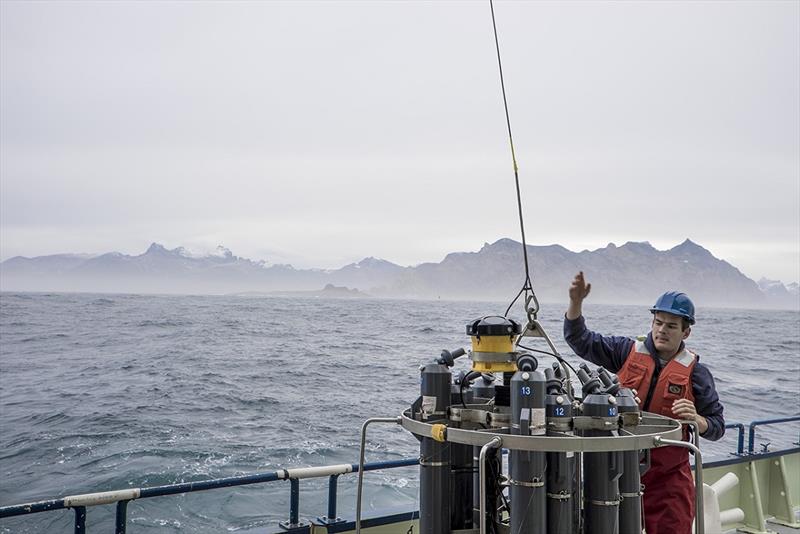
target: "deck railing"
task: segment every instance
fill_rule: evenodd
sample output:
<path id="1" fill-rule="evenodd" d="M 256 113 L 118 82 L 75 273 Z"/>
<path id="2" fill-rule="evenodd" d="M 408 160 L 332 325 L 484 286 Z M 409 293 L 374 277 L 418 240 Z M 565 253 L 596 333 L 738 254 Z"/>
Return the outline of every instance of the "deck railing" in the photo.
<path id="1" fill-rule="evenodd" d="M 272 472 L 142 488 L 130 488 L 122 490 L 68 496 L 57 499 L 0 507 L 0 519 L 55 510 L 71 508 L 75 512 L 74 533 L 81 534 L 86 532 L 87 507 L 116 503 L 115 534 L 125 534 L 127 525 L 127 505 L 133 500 L 270 482 L 280 480 L 290 480 L 290 500 L 289 519 L 279 525 L 288 530 L 303 526 L 299 518 L 299 480 L 306 478 L 329 477 L 327 515 L 317 519 L 320 523 L 330 525 L 346 521 L 337 516 L 338 479 L 340 475 L 358 472 L 358 464 L 339 464 L 329 466 L 283 469 Z M 744 454 L 744 443 L 745 425 L 741 423 L 727 423 L 725 428 L 736 428 L 738 432 L 736 455 L 744 457 L 761 454 L 754 452 L 757 427 L 800 421 L 800 416 L 753 421 L 749 425 L 748 451 Z M 368 463 L 364 465 L 364 472 L 418 465 L 418 457 L 399 460 Z M 800 440 L 795 444 L 800 446 Z"/>
<path id="2" fill-rule="evenodd" d="M 127 505 L 132 500 L 195 492 L 230 487 L 234 487 L 283 480 L 290 480 L 290 501 L 289 520 L 280 524 L 283 528 L 289 529 L 301 526 L 299 519 L 299 479 L 329 477 L 328 514 L 320 521 L 330 524 L 345 521 L 337 516 L 337 483 L 339 475 L 358 472 L 359 464 L 340 464 L 328 466 L 283 469 L 273 472 L 143 488 L 130 488 L 122 490 L 76 495 L 55 499 L 4 507 L 0 507 L 0 518 L 24 515 L 62 509 L 73 508 L 75 515 L 74 534 L 84 534 L 86 530 L 87 507 L 117 503 L 115 527 L 115 534 L 125 534 L 127 523 Z M 418 465 L 418 457 L 400 460 L 366 463 L 363 471 L 390 469 Z"/>
<path id="3" fill-rule="evenodd" d="M 791 416 L 793 417 L 789 417 L 752 421 L 749 426 L 748 454 L 754 454 L 755 439 L 756 435 L 755 430 L 757 426 L 771 425 L 776 424 L 795 421 L 800 421 L 800 416 Z M 800 445 L 800 437 L 798 439 L 797 445 Z"/>

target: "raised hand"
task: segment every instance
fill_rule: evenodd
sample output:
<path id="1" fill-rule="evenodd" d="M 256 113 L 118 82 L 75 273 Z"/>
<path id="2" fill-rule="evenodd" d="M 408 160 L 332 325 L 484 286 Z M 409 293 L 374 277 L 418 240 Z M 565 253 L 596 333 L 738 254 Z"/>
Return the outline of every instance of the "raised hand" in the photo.
<path id="1" fill-rule="evenodd" d="M 569 289 L 569 297 L 571 301 L 579 303 L 583 301 L 589 294 L 591 290 L 591 283 L 587 283 L 585 280 L 584 274 L 581 270 L 574 278 Z"/>
<path id="2" fill-rule="evenodd" d="M 582 312 L 582 302 L 589 294 L 591 290 L 591 284 L 585 282 L 584 274 L 581 270 L 574 278 L 570 286 L 569 293 L 570 303 L 566 315 L 567 319 L 574 320 L 581 316 Z"/>

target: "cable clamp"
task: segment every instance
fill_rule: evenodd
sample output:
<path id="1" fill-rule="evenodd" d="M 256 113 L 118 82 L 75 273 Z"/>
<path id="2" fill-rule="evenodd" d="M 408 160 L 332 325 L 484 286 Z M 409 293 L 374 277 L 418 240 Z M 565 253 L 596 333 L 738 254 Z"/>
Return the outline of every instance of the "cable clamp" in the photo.
<path id="1" fill-rule="evenodd" d="M 546 484 L 542 479 L 534 478 L 531 482 L 525 481 L 519 481 L 511 479 L 508 480 L 509 485 L 514 485 L 524 487 L 542 487 Z"/>
<path id="2" fill-rule="evenodd" d="M 601 500 L 589 500 L 590 504 L 598 506 L 617 506 L 621 503 L 619 499 L 611 501 Z"/>
<path id="3" fill-rule="evenodd" d="M 420 458 L 419 465 L 427 467 L 439 467 L 448 466 L 451 464 L 448 462 L 437 461 L 433 462 L 424 461 Z"/>

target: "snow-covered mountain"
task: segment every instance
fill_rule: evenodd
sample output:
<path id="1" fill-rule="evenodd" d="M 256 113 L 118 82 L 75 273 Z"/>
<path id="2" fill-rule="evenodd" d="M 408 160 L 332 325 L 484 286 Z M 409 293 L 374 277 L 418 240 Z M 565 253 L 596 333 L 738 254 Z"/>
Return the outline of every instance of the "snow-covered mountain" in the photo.
<path id="1" fill-rule="evenodd" d="M 268 265 L 263 261 L 254 261 L 234 255 L 229 249 L 221 246 L 211 253 L 202 255 L 194 254 L 181 247 L 170 249 L 153 242 L 146 251 L 138 256 L 113 252 L 96 256 L 67 255 L 45 256 L 33 258 L 15 257 L 0 263 L 0 289 L 5 290 L 28 290 L 106 292 L 161 293 L 209 293 L 213 294 L 252 291 L 300 290 L 319 289 L 328 284 L 365 288 L 383 285 L 404 268 L 383 260 L 369 258 L 333 271 L 313 269 L 301 270 L 285 264 Z"/>
<path id="2" fill-rule="evenodd" d="M 784 303 L 786 307 L 795 308 L 799 306 L 800 298 L 800 285 L 796 282 L 785 284 L 777 280 L 770 280 L 762 277 L 757 283 L 761 290 L 771 302 L 778 303 Z"/>
<path id="3" fill-rule="evenodd" d="M 22 290 L 157 293 L 218 293 L 318 290 L 328 284 L 358 289 L 373 295 L 392 297 L 505 300 L 514 295 L 522 285 L 524 270 L 521 244 L 511 239 L 501 239 L 474 252 L 456 252 L 449 254 L 439 263 L 425 263 L 412 267 L 403 267 L 382 259 L 369 257 L 336 270 L 296 269 L 290 265 L 273 265 L 237 256 L 223 246 L 207 254 L 194 254 L 181 247 L 170 250 L 155 242 L 141 255 L 128 255 L 114 252 L 96 256 L 64 254 L 31 258 L 16 257 L 0 263 L 0 290 Z M 593 284 L 593 302 L 647 304 L 668 288 L 683 291 L 703 306 L 774 307 L 800 309 L 800 286 L 763 279 L 756 283 L 730 264 L 713 256 L 707 249 L 687 239 L 669 250 L 661 251 L 644 242 L 629 242 L 617 247 L 612 243 L 603 248 L 573 252 L 559 245 L 529 246 L 527 250 L 534 288 L 541 301 L 565 301 L 567 288 L 574 273 L 582 269 Z"/>

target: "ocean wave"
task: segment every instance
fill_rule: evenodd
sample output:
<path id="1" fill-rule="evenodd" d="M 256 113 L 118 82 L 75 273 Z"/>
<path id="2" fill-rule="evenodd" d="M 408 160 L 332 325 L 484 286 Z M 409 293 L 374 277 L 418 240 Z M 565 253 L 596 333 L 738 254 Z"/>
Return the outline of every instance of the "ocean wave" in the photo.
<path id="1" fill-rule="evenodd" d="M 52 425 L 72 419 L 75 416 L 62 412 L 53 412 L 49 413 L 43 413 L 35 414 L 30 417 L 30 423 L 34 425 Z"/>
<path id="2" fill-rule="evenodd" d="M 46 497 L 62 487 L 86 492 L 171 483 L 302 466 L 357 462 L 361 424 L 367 417 L 398 415 L 419 393 L 419 363 L 433 360 L 444 346 L 451 349 L 469 344 L 462 327 L 484 304 L 377 301 L 336 304 L 287 299 L 249 299 L 245 307 L 234 297 L 108 297 L 114 304 L 98 303 L 97 294 L 10 299 L 0 315 L 2 336 L 2 400 L 6 409 L 0 465 L 5 487 L 34 487 Z M 797 386 L 800 370 L 797 315 L 704 310 L 705 322 L 694 329 L 690 340 L 716 379 L 727 420 L 746 423 L 764 417 L 757 408 L 767 403 L 798 413 Z M 209 492 L 163 505 L 147 499 L 147 521 L 136 526 L 164 532 L 175 527 L 155 525 L 154 520 L 167 517 L 165 505 L 184 531 L 211 532 L 242 530 L 270 517 L 287 518 L 288 492 L 286 484 L 234 491 L 259 498 L 257 510 L 237 509 L 226 492 Z M 417 440 L 400 430 L 377 425 L 368 432 L 367 461 L 415 457 L 419 452 Z M 642 320 L 629 308 L 607 307 L 587 319 L 591 328 L 612 333 L 640 332 Z M 369 491 L 391 501 L 399 491 L 415 494 L 418 482 L 413 469 L 367 476 Z M 303 510 L 325 511 L 327 480 L 303 483 Z M 556 318 L 542 318 L 558 349 L 576 366 L 579 361 L 560 338 L 561 310 Z M 737 445 L 734 431 L 721 442 L 708 445 L 704 458 L 726 457 Z M 746 339 L 729 334 L 735 318 L 752 326 Z M 796 427 L 776 426 L 763 436 L 796 437 Z M 341 494 L 354 495 L 354 477 L 341 478 Z M 113 528 L 113 512 L 109 519 L 98 516 L 97 529 Z M 350 317 L 343 321 L 335 306 L 345 306 Z M 469 362 L 462 357 L 453 370 L 467 369 Z M 46 522 L 31 531 L 48 531 Z M 215 521 L 203 521 L 198 511 Z"/>
<path id="3" fill-rule="evenodd" d="M 139 322 L 135 325 L 141 328 L 169 328 L 189 326 L 192 322 L 184 320 L 170 319 L 158 320 L 146 319 Z"/>
<path id="4" fill-rule="evenodd" d="M 36 448 L 31 445 L 28 445 L 17 449 L 10 445 L 4 445 L 0 452 L 0 462 L 7 461 L 11 461 L 18 457 L 26 457 L 37 453 Z"/>
<path id="5" fill-rule="evenodd" d="M 70 337 L 69 335 L 64 333 L 43 333 L 40 334 L 24 338 L 19 341 L 21 343 L 27 343 L 45 341 L 56 340 Z"/>
<path id="6" fill-rule="evenodd" d="M 230 391 L 222 391 L 214 395 L 213 407 L 217 408 L 227 404 L 234 405 L 234 407 L 257 407 L 276 406 L 281 404 L 280 400 L 274 397 L 267 395 L 263 395 L 255 393 L 249 393 Z"/>

